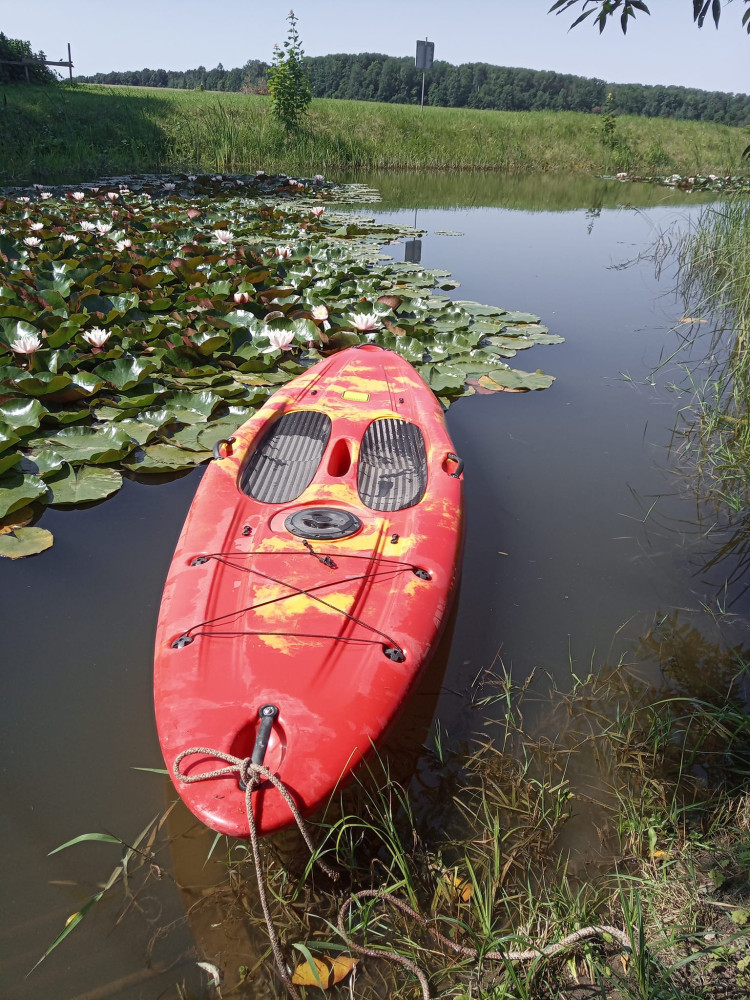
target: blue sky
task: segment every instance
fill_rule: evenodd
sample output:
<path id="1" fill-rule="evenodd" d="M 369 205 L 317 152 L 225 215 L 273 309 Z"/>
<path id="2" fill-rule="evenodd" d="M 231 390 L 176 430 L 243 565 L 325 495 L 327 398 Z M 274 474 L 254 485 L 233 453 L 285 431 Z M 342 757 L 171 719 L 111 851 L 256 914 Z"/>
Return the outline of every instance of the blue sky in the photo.
<path id="1" fill-rule="evenodd" d="M 299 0 L 293 0 L 305 52 L 310 56 L 341 52 L 376 52 L 413 57 L 417 37 L 435 41 L 435 57 L 454 63 L 476 61 L 593 76 L 608 81 L 679 85 L 750 94 L 750 37 L 741 29 L 742 2 L 725 3 L 720 30 L 706 24 L 700 32 L 693 24 L 691 0 L 651 0 L 652 16 L 639 15 L 624 38 L 614 22 L 601 35 L 588 22 L 569 32 L 572 14 L 548 15 L 550 0 Z M 3 0 L 0 27 L 7 36 L 25 39 L 51 59 L 66 58 L 67 42 L 71 44 L 76 73 L 86 74 L 148 67 L 174 69 L 242 66 L 250 58 L 270 60 L 274 43 L 284 41 L 290 0 L 214 0 L 127 0 L 123 3 L 100 0 Z"/>

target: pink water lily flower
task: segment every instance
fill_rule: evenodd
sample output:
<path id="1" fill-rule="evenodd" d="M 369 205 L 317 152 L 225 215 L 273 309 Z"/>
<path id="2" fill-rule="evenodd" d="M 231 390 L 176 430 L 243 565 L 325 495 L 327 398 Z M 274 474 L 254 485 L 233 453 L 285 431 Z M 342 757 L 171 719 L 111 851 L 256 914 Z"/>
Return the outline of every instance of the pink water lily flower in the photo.
<path id="1" fill-rule="evenodd" d="M 39 196 L 42 200 L 46 200 L 52 197 L 53 197 L 52 192 L 46 191 L 42 191 Z"/>
<path id="2" fill-rule="evenodd" d="M 30 198 L 25 196 L 17 198 L 18 202 L 23 204 L 27 204 L 30 202 Z"/>
<path id="3" fill-rule="evenodd" d="M 380 329 L 380 323 L 377 315 L 373 313 L 368 314 L 362 313 L 354 313 L 349 318 L 350 323 L 360 332 L 371 331 L 375 331 Z"/>
<path id="4" fill-rule="evenodd" d="M 217 230 L 214 232 L 214 236 L 217 241 L 223 244 L 227 244 L 233 240 L 233 232 L 226 230 Z"/>
<path id="5" fill-rule="evenodd" d="M 263 353 L 269 353 L 275 350 L 291 350 L 294 337 L 293 331 L 272 330 L 268 329 L 266 334 L 270 342 L 270 346 L 263 351 Z"/>
<path id="6" fill-rule="evenodd" d="M 107 197 L 110 201 L 114 202 L 115 201 L 119 198 L 119 194 L 118 193 L 113 191 L 109 191 L 108 193 L 107 191 Z"/>
<path id="7" fill-rule="evenodd" d="M 234 302 L 239 305 L 247 304 L 250 300 L 250 294 L 246 291 L 236 291 L 233 296 Z"/>
<path id="8" fill-rule="evenodd" d="M 325 305 L 319 305 L 314 307 L 313 307 L 311 311 L 313 319 L 318 320 L 327 320 L 329 316 L 329 311 Z"/>
<path id="9" fill-rule="evenodd" d="M 76 201 L 82 201 L 86 198 L 84 192 L 80 191 L 71 192 L 71 197 Z"/>
<path id="10" fill-rule="evenodd" d="M 84 340 L 85 340 L 93 347 L 100 348 L 104 345 L 111 335 L 110 332 L 100 328 L 93 328 L 93 329 L 82 334 Z"/>
<path id="11" fill-rule="evenodd" d="M 318 218 L 324 214 L 325 208 L 318 206 L 311 209 L 311 213 Z"/>
<path id="12" fill-rule="evenodd" d="M 40 246 L 42 241 L 38 237 L 31 236 L 24 238 L 23 242 L 27 246 L 31 248 L 36 248 Z"/>
<path id="13" fill-rule="evenodd" d="M 32 354 L 42 347 L 42 342 L 40 338 L 37 334 L 21 334 L 10 346 L 13 351 L 17 353 L 28 355 Z"/>
<path id="14" fill-rule="evenodd" d="M 292 248 L 288 246 L 277 246 L 275 249 L 276 256 L 282 259 L 286 259 L 292 256 Z"/>

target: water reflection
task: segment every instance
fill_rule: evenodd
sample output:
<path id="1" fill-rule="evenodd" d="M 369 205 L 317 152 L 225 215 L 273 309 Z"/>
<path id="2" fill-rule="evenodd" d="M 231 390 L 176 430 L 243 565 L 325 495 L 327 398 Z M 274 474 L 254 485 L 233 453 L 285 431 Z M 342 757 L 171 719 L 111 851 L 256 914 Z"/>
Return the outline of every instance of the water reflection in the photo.
<path id="1" fill-rule="evenodd" d="M 546 392 L 463 398 L 448 411 L 449 432 L 466 463 L 467 534 L 463 581 L 452 644 L 443 677 L 405 719 L 417 746 L 416 759 L 398 752 L 429 826 L 438 827 L 457 781 L 418 750 L 427 718 L 437 717 L 445 744 L 468 746 L 480 723 L 470 694 L 499 654 L 521 683 L 536 669 L 565 691 L 592 667 L 640 659 L 645 677 L 661 680 L 665 657 L 676 656 L 680 682 L 695 691 L 721 656 L 700 641 L 746 648 L 748 532 L 742 514 L 718 528 L 670 468 L 670 443 L 680 401 L 661 379 L 647 379 L 672 348 L 682 306 L 642 259 L 623 271 L 611 268 L 650 244 L 654 230 L 685 221 L 699 197 L 590 179 L 408 174 L 366 179 L 383 187 L 384 201 L 377 211 L 410 222 L 417 209 L 423 266 L 449 269 L 462 284 L 454 296 L 534 312 L 567 341 L 561 346 L 532 349 L 516 360 L 529 371 L 542 366 L 558 378 Z M 164 807 L 161 781 L 132 769 L 133 765 L 161 766 L 153 719 L 151 676 L 154 625 L 166 568 L 201 469 L 167 483 L 127 481 L 117 497 L 88 511 L 46 511 L 41 522 L 53 531 L 56 545 L 44 556 L 16 564 L 0 560 L 5 688 L 0 710 L 6 745 L 0 835 L 8 867 L 1 945 L 6 989 L 16 1000 L 34 1000 L 41 995 L 73 997 L 118 981 L 111 995 L 131 1000 L 144 994 L 136 978 L 145 969 L 154 927 L 117 926 L 114 909 L 87 919 L 28 981 L 24 975 L 112 866 L 111 855 L 84 845 L 47 859 L 47 851 L 83 832 L 102 829 L 133 838 Z M 199 957 L 178 891 L 160 884 L 161 923 L 178 922 L 157 953 L 160 963 Z M 665 616 L 680 608 L 691 608 L 691 635 L 675 622 L 672 642 L 642 639 Z M 729 641 L 712 638 L 727 618 L 715 612 L 720 578 L 729 580 L 733 613 Z M 196 868 L 206 837 L 194 836 L 189 919 L 199 920 L 192 903 L 206 898 Z M 203 979 L 185 964 L 165 973 L 150 996 L 183 978 L 197 992 Z M 238 933 L 209 943 L 236 958 L 246 945 Z M 595 813 L 581 807 L 579 823 L 595 826 Z M 616 209 L 625 198 L 642 206 L 638 212 Z M 598 779 L 594 768 L 580 782 L 593 789 Z M 218 932 L 209 908 L 205 933 Z"/>

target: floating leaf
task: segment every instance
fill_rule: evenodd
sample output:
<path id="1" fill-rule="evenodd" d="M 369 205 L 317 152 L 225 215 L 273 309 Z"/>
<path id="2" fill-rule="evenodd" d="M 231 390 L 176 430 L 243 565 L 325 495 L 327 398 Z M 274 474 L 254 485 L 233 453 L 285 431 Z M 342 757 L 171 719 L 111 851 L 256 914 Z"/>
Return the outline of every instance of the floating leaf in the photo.
<path id="1" fill-rule="evenodd" d="M 0 517 L 4 518 L 8 514 L 21 508 L 33 501 L 44 497 L 47 493 L 47 487 L 42 479 L 31 475 L 11 470 L 0 476 Z"/>
<path id="2" fill-rule="evenodd" d="M 15 559 L 23 558 L 40 553 L 53 546 L 53 534 L 44 528 L 35 527 L 20 527 L 9 533 L 0 534 L 0 557 Z"/>
<path id="3" fill-rule="evenodd" d="M 121 390 L 131 389 L 142 381 L 148 375 L 157 370 L 157 365 L 152 362 L 137 358 L 130 357 L 102 363 L 94 371 L 95 376 L 113 385 Z"/>
<path id="4" fill-rule="evenodd" d="M 77 469 L 66 462 L 60 470 L 49 476 L 46 481 L 50 491 L 49 504 L 61 506 L 69 506 L 106 499 L 122 487 L 122 476 L 117 470 L 86 466 Z"/>
<path id="5" fill-rule="evenodd" d="M 137 451 L 133 457 L 122 463 L 124 467 L 139 473 L 157 473 L 177 471 L 188 469 L 209 459 L 213 453 L 209 451 L 187 451 L 179 447 L 168 444 L 156 444 Z"/>
<path id="6" fill-rule="evenodd" d="M 48 410 L 36 399 L 13 399 L 0 404 L 0 421 L 9 426 L 19 435 L 25 435 L 39 426 L 42 417 Z"/>
<path id="7" fill-rule="evenodd" d="M 125 431 L 120 429 L 117 424 L 111 424 L 103 428 L 77 427 L 64 428 L 54 436 L 54 447 L 65 449 L 63 453 L 68 461 L 75 463 L 89 462 L 99 464 L 117 461 L 123 458 L 133 450 L 135 443 Z"/>
<path id="8" fill-rule="evenodd" d="M 306 960 L 295 968 L 292 977 L 292 984 L 303 986 L 315 986 L 322 989 L 328 989 L 337 984 L 347 977 L 358 964 L 358 959 L 348 956 L 340 956 L 334 959 L 327 956 L 320 958 L 310 955 Z"/>

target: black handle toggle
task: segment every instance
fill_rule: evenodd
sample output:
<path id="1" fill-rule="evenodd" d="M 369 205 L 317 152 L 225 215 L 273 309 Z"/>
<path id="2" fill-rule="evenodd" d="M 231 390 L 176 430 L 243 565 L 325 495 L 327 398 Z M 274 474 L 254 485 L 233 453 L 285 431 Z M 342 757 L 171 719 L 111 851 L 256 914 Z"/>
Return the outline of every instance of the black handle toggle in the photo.
<path id="1" fill-rule="evenodd" d="M 264 759 L 274 722 L 279 714 L 279 710 L 277 706 L 268 704 L 261 707 L 259 711 L 260 724 L 258 730 L 251 758 L 252 763 L 258 765 L 263 764 Z"/>
<path id="2" fill-rule="evenodd" d="M 214 444 L 213 449 L 213 456 L 216 461 L 227 456 L 221 455 L 221 445 L 225 444 L 231 446 L 235 440 L 233 436 L 226 439 L 221 439 Z M 231 448 L 229 453 L 231 455 Z"/>
<path id="3" fill-rule="evenodd" d="M 460 478 L 461 475 L 464 469 L 464 460 L 454 453 L 450 452 L 452 453 L 448 453 L 447 458 L 457 463 L 457 467 L 456 471 L 450 474 L 452 478 Z"/>

